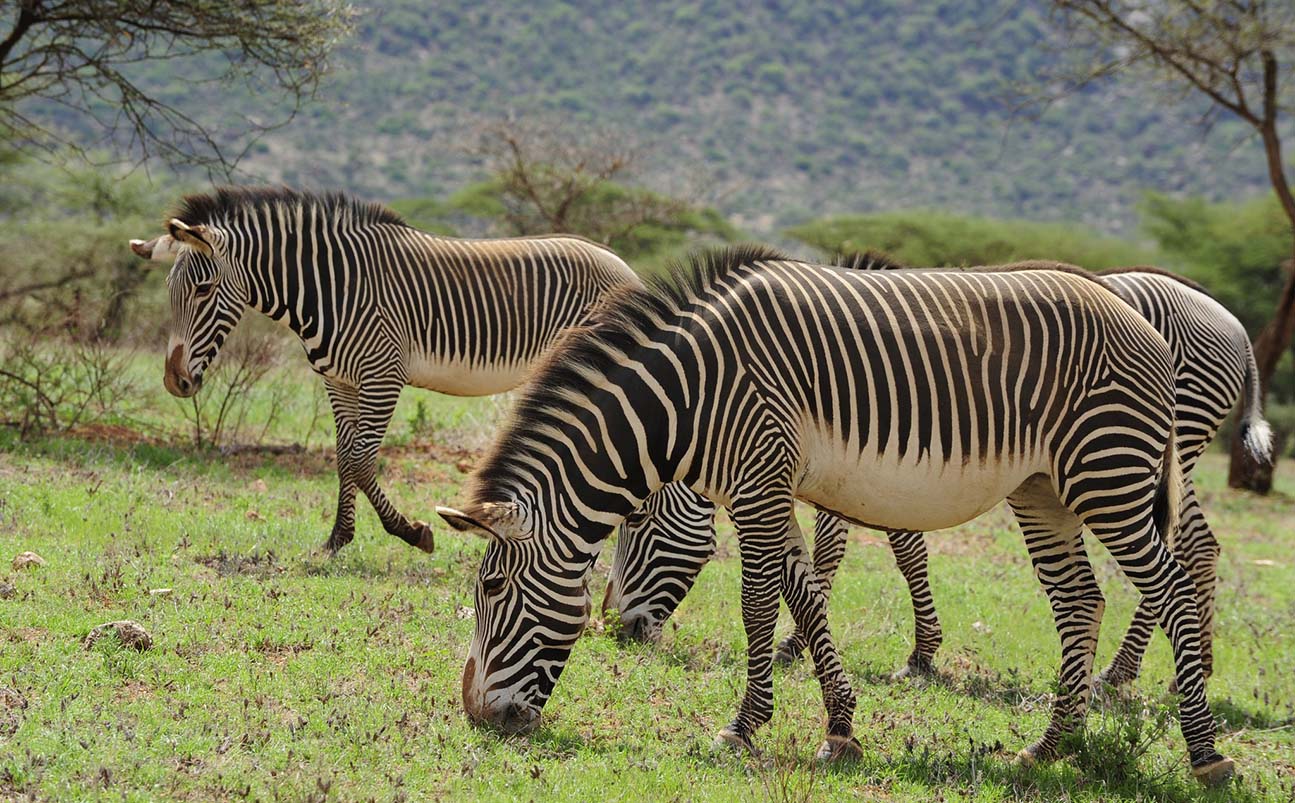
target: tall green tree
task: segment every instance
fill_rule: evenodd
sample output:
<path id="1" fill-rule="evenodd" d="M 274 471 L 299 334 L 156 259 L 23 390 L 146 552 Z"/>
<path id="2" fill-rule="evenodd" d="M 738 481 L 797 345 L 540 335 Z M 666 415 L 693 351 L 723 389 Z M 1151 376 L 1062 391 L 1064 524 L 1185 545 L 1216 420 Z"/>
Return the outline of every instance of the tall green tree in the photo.
<path id="1" fill-rule="evenodd" d="M 1295 200 L 1286 171 L 1279 123 L 1286 107 L 1295 57 L 1295 5 L 1286 0 L 1053 0 L 1058 22 L 1071 37 L 1069 53 L 1083 54 L 1052 76 L 1069 89 L 1116 77 L 1134 80 L 1208 100 L 1212 116 L 1229 114 L 1249 126 L 1262 143 L 1268 176 L 1291 235 L 1288 255 L 1295 255 Z M 1279 360 L 1295 335 L 1295 273 L 1288 258 L 1269 266 L 1281 284 L 1272 313 L 1253 344 L 1261 380 L 1266 392 Z M 1229 484 L 1264 493 L 1271 489 L 1271 467 L 1256 465 L 1238 439 L 1234 439 Z"/>
<path id="2" fill-rule="evenodd" d="M 44 101 L 43 109 L 63 107 L 93 119 L 99 132 L 134 148 L 139 158 L 157 154 L 173 162 L 196 163 L 226 171 L 235 164 L 257 134 L 286 123 L 313 93 L 338 42 L 350 32 L 355 11 L 342 0 L 204 0 L 200 2 L 158 2 L 154 0 L 20 0 L 0 4 L 0 133 L 21 149 L 78 148 L 50 116 L 34 110 L 31 102 Z M 166 61 L 187 66 L 174 80 L 198 83 L 244 83 L 261 92 L 274 87 L 280 91 L 274 119 L 260 120 L 226 108 L 215 118 L 199 115 L 179 97 L 151 90 L 139 80 L 142 68 Z M 230 138 L 230 127 L 250 136 Z"/>

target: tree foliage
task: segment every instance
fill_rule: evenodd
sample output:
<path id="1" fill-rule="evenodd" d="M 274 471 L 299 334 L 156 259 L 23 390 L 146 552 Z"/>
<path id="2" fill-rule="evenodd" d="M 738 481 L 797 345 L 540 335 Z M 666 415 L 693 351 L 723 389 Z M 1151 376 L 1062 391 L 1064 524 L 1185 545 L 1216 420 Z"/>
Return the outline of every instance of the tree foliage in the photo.
<path id="1" fill-rule="evenodd" d="M 1125 73 L 1156 86 L 1198 96 L 1212 103 L 1205 119 L 1229 114 L 1251 128 L 1261 141 L 1269 181 L 1288 224 L 1288 253 L 1295 254 L 1295 198 L 1288 181 L 1279 124 L 1295 72 L 1295 5 L 1280 0 L 1052 0 L 1060 19 L 1074 40 L 1070 52 L 1080 55 L 1063 64 L 1062 76 L 1068 85 L 1083 86 Z M 1255 342 L 1254 353 L 1262 386 L 1267 390 L 1281 358 L 1295 337 L 1295 272 L 1285 258 L 1269 266 L 1280 285 L 1274 309 Z M 1229 485 L 1265 492 L 1271 488 L 1271 466 L 1259 466 L 1239 443 L 1234 442 Z"/>
<path id="2" fill-rule="evenodd" d="M 525 124 L 507 120 L 484 127 L 473 150 L 483 162 L 489 177 L 461 188 L 444 201 L 432 199 L 406 199 L 391 205 L 413 224 L 430 231 L 447 232 L 457 230 L 506 236 L 521 236 L 554 233 L 575 234 L 607 245 L 629 261 L 656 260 L 705 241 L 731 241 L 736 235 L 734 227 L 717 211 L 634 184 L 643 153 L 622 136 L 612 133 L 592 134 L 545 121 Z"/>
<path id="3" fill-rule="evenodd" d="M 0 16 L 0 132 L 20 146 L 44 148 L 80 147 L 84 140 L 68 136 L 59 110 L 71 110 L 99 139 L 132 149 L 141 159 L 155 154 L 176 163 L 197 163 L 227 169 L 238 161 L 248 144 L 244 135 L 268 130 L 290 120 L 315 89 L 339 40 L 350 32 L 354 11 L 341 0 L 309 0 L 287 3 L 276 0 L 203 0 L 199 2 L 157 2 L 153 0 L 20 0 L 4 4 Z M 171 80 L 187 84 L 246 85 L 256 94 L 277 88 L 274 115 L 267 120 L 241 114 L 239 104 L 224 104 L 217 114 L 209 114 L 185 101 L 188 92 L 168 95 L 154 82 L 145 81 L 143 66 L 160 62 L 172 65 Z"/>
<path id="4" fill-rule="evenodd" d="M 1094 269 L 1148 262 L 1152 257 L 1146 250 L 1126 241 L 1101 236 L 1083 228 L 1070 225 L 958 216 L 951 213 L 921 210 L 907 210 L 871 215 L 842 216 L 814 221 L 789 229 L 788 235 L 827 254 L 870 249 L 881 250 L 906 263 L 917 266 L 966 266 L 999 264 L 1028 259 L 1046 259 L 1067 262 Z"/>

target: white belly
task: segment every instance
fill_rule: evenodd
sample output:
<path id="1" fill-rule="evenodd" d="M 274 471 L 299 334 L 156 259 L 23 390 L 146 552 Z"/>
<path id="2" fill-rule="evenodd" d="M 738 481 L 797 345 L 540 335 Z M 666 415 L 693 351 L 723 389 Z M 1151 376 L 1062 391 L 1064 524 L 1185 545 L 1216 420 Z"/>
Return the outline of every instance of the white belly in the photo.
<path id="1" fill-rule="evenodd" d="M 410 360 L 408 368 L 408 385 L 451 395 L 464 396 L 481 396 L 498 394 L 514 389 L 528 377 L 530 365 L 526 364 L 499 367 L 474 365 L 469 363 L 434 360 L 416 356 Z"/>
<path id="2" fill-rule="evenodd" d="M 974 518 L 993 507 L 1035 473 L 1047 471 L 1047 461 L 1041 457 L 1020 458 L 1002 463 L 954 460 L 948 464 L 924 456 L 920 462 L 913 451 L 900 460 L 893 447 L 886 456 L 878 456 L 870 447 L 861 454 L 847 455 L 839 442 L 814 435 L 803 442 L 807 470 L 795 494 L 801 499 L 861 523 L 883 529 L 925 531 L 955 526 Z"/>

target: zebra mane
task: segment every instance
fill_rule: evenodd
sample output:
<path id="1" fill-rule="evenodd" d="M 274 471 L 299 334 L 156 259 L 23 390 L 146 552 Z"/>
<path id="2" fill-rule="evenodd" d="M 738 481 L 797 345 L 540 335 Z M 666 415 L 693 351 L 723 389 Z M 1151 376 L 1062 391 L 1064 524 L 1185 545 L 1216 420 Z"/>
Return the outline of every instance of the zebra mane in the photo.
<path id="1" fill-rule="evenodd" d="M 384 205 L 360 200 L 345 193 L 336 191 L 318 192 L 301 191 L 285 187 L 257 187 L 219 186 L 209 193 L 186 195 L 171 216 L 191 225 L 217 225 L 244 211 L 287 209 L 314 209 L 326 216 L 335 217 L 340 224 L 362 225 L 386 224 L 408 225 L 400 215 Z"/>
<path id="2" fill-rule="evenodd" d="M 837 252 L 828 263 L 838 267 L 854 270 L 885 270 L 908 269 L 912 267 L 895 259 L 884 252 L 869 249 L 864 251 L 855 251 Z"/>
<path id="3" fill-rule="evenodd" d="M 1097 272 L 1097 276 L 1108 276 L 1135 273 L 1153 274 L 1171 279 L 1207 296 L 1213 299 L 1216 298 L 1208 289 L 1199 283 L 1189 278 L 1162 268 L 1144 265 L 1137 266 L 1119 267 L 1102 270 Z"/>
<path id="4" fill-rule="evenodd" d="M 561 422 L 559 411 L 569 408 L 571 396 L 589 392 L 597 379 L 619 366 L 619 354 L 635 354 L 641 346 L 642 335 L 658 330 L 662 322 L 676 319 L 681 307 L 688 305 L 719 281 L 736 270 L 760 261 L 780 261 L 790 259 L 783 253 L 767 246 L 745 245 L 694 252 L 685 260 L 672 262 L 664 272 L 646 280 L 646 287 L 623 286 L 610 290 L 583 325 L 567 329 L 536 365 L 515 404 L 509 421 L 503 426 L 470 481 L 467 497 L 474 502 L 506 502 L 531 463 L 517 456 L 536 443 L 534 434 Z"/>

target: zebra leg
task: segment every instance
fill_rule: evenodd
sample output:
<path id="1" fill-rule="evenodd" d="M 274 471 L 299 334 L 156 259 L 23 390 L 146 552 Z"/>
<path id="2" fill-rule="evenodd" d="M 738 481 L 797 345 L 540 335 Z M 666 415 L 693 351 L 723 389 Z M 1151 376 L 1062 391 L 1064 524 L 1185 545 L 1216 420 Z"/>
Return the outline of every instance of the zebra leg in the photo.
<path id="1" fill-rule="evenodd" d="M 747 686 L 737 714 L 732 722 L 720 730 L 715 743 L 737 746 L 755 752 L 750 736 L 771 718 L 773 710 L 772 666 L 772 643 L 778 610 L 780 574 L 787 538 L 786 523 L 791 515 L 785 512 L 791 506 L 788 500 L 774 510 L 755 505 L 731 508 L 731 512 L 738 534 L 742 567 L 741 605 L 748 655 Z"/>
<path id="2" fill-rule="evenodd" d="M 350 457 L 354 442 L 356 421 L 358 417 L 358 395 L 353 388 L 326 378 L 325 384 L 334 416 L 336 433 L 336 453 L 339 487 L 337 510 L 333 527 L 323 547 L 331 556 L 353 540 L 355 528 L 355 500 L 357 489 L 350 466 Z"/>
<path id="3" fill-rule="evenodd" d="M 1028 481 L 1008 498 L 1021 527 L 1036 575 L 1048 596 L 1061 644 L 1060 690 L 1054 703 L 1050 723 L 1039 740 L 1017 754 L 1023 764 L 1058 758 L 1060 739 L 1076 730 L 1084 719 L 1091 695 L 1090 676 L 1104 604 L 1104 600 L 1084 548 L 1081 523 L 1074 513 L 1063 506 L 1046 479 L 1036 477 Z"/>
<path id="4" fill-rule="evenodd" d="M 888 535 L 890 545 L 898 567 L 908 584 L 914 616 L 915 638 L 914 647 L 905 665 L 892 675 L 892 679 L 898 680 L 914 675 L 928 675 L 934 672 L 933 658 L 942 642 L 942 630 L 935 607 L 929 582 L 928 567 L 928 556 L 923 532 L 895 532 Z"/>
<path id="5" fill-rule="evenodd" d="M 1179 531 L 1173 542 L 1173 553 L 1194 581 L 1201 626 L 1201 664 L 1206 679 L 1212 674 L 1212 641 L 1215 607 L 1216 575 L 1219 552 L 1219 545 L 1204 516 L 1195 493 L 1193 481 L 1189 477 L 1184 483 L 1184 496 Z M 1157 625 L 1157 618 L 1144 598 L 1136 609 L 1133 620 L 1110 664 L 1098 676 L 1099 681 L 1115 687 L 1137 679 L 1145 650 Z M 1170 682 L 1170 692 L 1176 692 L 1177 685 L 1175 680 Z"/>
<path id="6" fill-rule="evenodd" d="M 1195 587 L 1189 574 L 1172 555 L 1149 513 L 1130 519 L 1127 507 L 1127 493 L 1104 500 L 1083 487 L 1083 483 L 1073 483 L 1076 490 L 1072 507 L 1098 539 L 1103 543 L 1141 594 L 1163 629 L 1169 636 L 1174 651 L 1179 699 L 1180 725 L 1188 748 L 1193 774 L 1205 783 L 1220 783 L 1231 776 L 1234 764 L 1215 749 L 1216 726 L 1205 696 L 1205 683 L 1200 658 L 1200 628 Z"/>
<path id="7" fill-rule="evenodd" d="M 826 739 L 817 753 L 818 760 L 829 761 L 862 756 L 862 748 L 853 735 L 853 718 L 856 700 L 830 635 L 827 613 L 828 590 L 826 586 L 839 564 L 843 550 L 835 547 L 844 544 L 845 524 L 835 517 L 819 518 L 818 525 L 841 526 L 834 533 L 835 540 L 832 544 L 836 556 L 827 558 L 828 573 L 824 575 L 822 567 L 813 565 L 807 557 L 802 533 L 792 511 L 790 515 L 782 568 L 782 593 L 797 625 L 797 632 L 806 635 L 828 716 Z"/>
<path id="8" fill-rule="evenodd" d="M 356 485 L 369 499 L 387 532 L 400 538 L 410 545 L 430 553 L 434 548 L 433 531 L 428 523 L 420 521 L 411 521 L 398 511 L 379 486 L 376 476 L 377 455 L 404 384 L 403 378 L 389 383 L 375 383 L 362 386 L 359 392 L 360 418 L 351 455 L 352 472 Z"/>
<path id="9" fill-rule="evenodd" d="M 815 534 L 812 552 L 813 566 L 825 598 L 829 598 L 834 578 L 845 553 L 848 523 L 834 515 L 819 511 L 815 519 Z M 775 663 L 788 666 L 798 660 L 809 641 L 803 629 L 798 627 L 778 645 L 775 654 Z"/>

